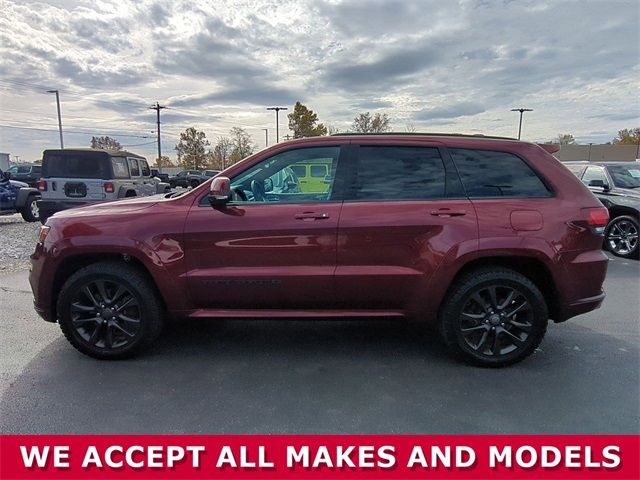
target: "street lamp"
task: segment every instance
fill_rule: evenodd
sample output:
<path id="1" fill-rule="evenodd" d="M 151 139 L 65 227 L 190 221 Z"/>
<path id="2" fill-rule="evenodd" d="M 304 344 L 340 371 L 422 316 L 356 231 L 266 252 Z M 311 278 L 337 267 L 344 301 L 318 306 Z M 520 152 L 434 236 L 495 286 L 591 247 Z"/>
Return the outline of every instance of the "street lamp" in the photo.
<path id="1" fill-rule="evenodd" d="M 522 139 L 521 138 L 522 123 L 523 113 L 533 111 L 533 109 L 523 108 L 513 108 L 515 109 L 511 109 L 511 111 L 518 112 L 520 112 L 519 124 L 518 135 L 518 140 Z"/>
<path id="2" fill-rule="evenodd" d="M 55 93 L 57 106 L 57 110 L 59 129 L 60 143 L 61 149 L 64 149 L 62 128 L 61 113 L 59 95 L 59 91 L 57 90 L 48 90 L 47 93 Z"/>
<path id="3" fill-rule="evenodd" d="M 288 110 L 288 108 L 284 107 L 268 107 L 267 110 L 274 110 L 276 113 L 276 143 L 279 143 L 279 119 L 278 115 L 280 110 Z"/>

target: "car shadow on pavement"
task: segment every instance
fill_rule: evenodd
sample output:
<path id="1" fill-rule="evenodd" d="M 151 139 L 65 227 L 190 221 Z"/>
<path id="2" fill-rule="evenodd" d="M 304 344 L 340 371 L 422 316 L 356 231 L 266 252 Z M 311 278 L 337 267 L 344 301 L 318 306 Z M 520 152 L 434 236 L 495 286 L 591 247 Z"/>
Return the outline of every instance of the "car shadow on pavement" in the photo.
<path id="1" fill-rule="evenodd" d="M 466 366 L 450 357 L 435 335 L 421 327 L 384 321 L 196 321 L 170 324 L 154 347 L 137 358 L 125 361 L 98 361 L 79 354 L 60 337 L 42 350 L 5 391 L 0 407 L 2 433 L 472 433 L 635 432 L 638 428 L 637 405 L 638 391 L 637 368 L 632 365 L 639 351 L 621 340 L 573 324 L 560 329 L 553 326 L 541 350 L 523 362 L 507 369 L 485 369 Z M 575 341 L 583 346 L 576 351 Z M 610 367 L 618 373 L 613 378 Z"/>

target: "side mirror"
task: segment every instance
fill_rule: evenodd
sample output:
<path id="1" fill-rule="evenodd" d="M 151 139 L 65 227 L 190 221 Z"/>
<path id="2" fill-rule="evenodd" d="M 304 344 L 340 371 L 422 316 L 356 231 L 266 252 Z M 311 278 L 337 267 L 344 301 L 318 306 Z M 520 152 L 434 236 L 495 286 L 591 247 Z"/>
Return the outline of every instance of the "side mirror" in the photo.
<path id="1" fill-rule="evenodd" d="M 607 191 L 610 189 L 609 185 L 602 180 L 598 180 L 594 179 L 589 182 L 588 186 L 591 187 L 596 187 L 601 188 L 605 191 Z"/>
<path id="2" fill-rule="evenodd" d="M 212 207 L 218 207 L 226 205 L 230 199 L 231 195 L 230 180 L 228 177 L 216 177 L 211 181 L 210 192 L 208 197 L 210 203 Z"/>
<path id="3" fill-rule="evenodd" d="M 271 178 L 268 178 L 264 180 L 264 188 L 265 192 L 269 192 L 273 191 L 273 182 Z"/>

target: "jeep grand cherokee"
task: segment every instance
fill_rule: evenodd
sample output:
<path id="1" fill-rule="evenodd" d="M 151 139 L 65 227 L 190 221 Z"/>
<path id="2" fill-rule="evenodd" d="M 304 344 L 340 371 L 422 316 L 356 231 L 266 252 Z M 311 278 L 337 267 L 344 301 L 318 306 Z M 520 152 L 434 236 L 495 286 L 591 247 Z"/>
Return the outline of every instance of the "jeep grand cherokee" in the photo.
<path id="1" fill-rule="evenodd" d="M 413 319 L 435 327 L 452 352 L 470 362 L 485 366 L 505 366 L 529 356 L 542 341 L 549 318 L 557 323 L 599 307 L 605 295 L 602 289 L 608 261 L 601 248 L 609 213 L 585 186 L 540 145 L 501 138 L 454 135 L 340 135 L 302 139 L 272 146 L 229 168 L 216 177 L 185 194 L 118 201 L 57 213 L 43 226 L 32 260 L 31 282 L 37 311 L 46 321 L 58 322 L 69 343 L 85 354 L 102 359 L 123 358 L 154 342 L 166 318 L 372 318 Z M 282 171 L 320 162 L 326 166 L 327 189 L 273 188 Z"/>

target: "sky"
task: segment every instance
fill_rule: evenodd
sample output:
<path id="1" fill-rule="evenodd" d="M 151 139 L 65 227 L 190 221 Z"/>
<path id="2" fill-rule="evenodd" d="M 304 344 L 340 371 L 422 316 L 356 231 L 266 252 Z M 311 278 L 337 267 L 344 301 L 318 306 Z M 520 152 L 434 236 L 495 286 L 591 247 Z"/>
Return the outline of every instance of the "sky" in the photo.
<path id="1" fill-rule="evenodd" d="M 265 127 L 271 144 L 275 141 L 275 114 L 266 107 L 289 107 L 299 100 L 317 113 L 321 123 L 346 132 L 358 113 L 387 113 L 393 130 L 518 136 L 518 113 L 509 110 L 520 107 L 534 109 L 524 115 L 522 139 L 541 142 L 569 132 L 581 143 L 611 141 L 620 129 L 640 126 L 640 2 L 621 0 L 449 0 L 291 1 L 261 0 L 211 1 L 191 0 L 91 1 L 79 0 L 22 1 L 3 0 L 0 15 L 0 150 L 24 161 L 39 159 L 44 148 L 59 148 L 55 95 L 45 92 L 56 88 L 60 94 L 65 147 L 88 147 L 92 135 L 111 135 L 128 149 L 154 159 L 157 155 L 155 111 L 148 108 L 156 102 L 168 107 L 161 112 L 162 151 L 173 159 L 180 133 L 192 125 L 206 133 L 212 144 L 233 127 L 245 127 L 259 149 L 265 147 Z M 280 136 L 288 134 L 286 112 L 280 112 Z"/>

